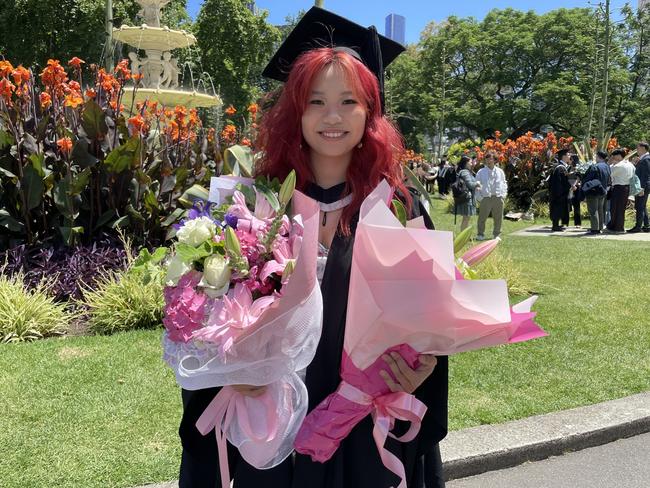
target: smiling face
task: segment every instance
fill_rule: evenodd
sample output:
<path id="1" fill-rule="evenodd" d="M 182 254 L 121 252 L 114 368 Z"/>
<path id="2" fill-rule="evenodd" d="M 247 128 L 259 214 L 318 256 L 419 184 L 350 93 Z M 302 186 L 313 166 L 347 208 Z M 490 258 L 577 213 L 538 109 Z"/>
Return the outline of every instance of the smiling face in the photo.
<path id="1" fill-rule="evenodd" d="M 366 116 L 366 107 L 358 95 L 354 93 L 342 70 L 335 65 L 329 65 L 316 77 L 302 117 L 302 133 L 305 140 L 310 147 L 313 161 L 349 162 L 355 148 L 361 141 L 365 130 Z"/>

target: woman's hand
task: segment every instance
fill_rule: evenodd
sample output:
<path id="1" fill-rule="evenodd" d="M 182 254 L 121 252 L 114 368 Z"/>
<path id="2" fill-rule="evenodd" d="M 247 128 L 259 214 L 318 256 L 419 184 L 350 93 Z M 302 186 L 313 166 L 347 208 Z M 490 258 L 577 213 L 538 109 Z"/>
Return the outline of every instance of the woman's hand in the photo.
<path id="1" fill-rule="evenodd" d="M 266 389 L 266 386 L 239 385 L 231 385 L 231 388 L 242 395 L 254 398 L 258 397 L 265 393 Z"/>
<path id="2" fill-rule="evenodd" d="M 392 392 L 401 392 L 412 393 L 428 378 L 435 368 L 437 361 L 436 355 L 419 355 L 420 366 L 414 370 L 409 367 L 400 354 L 396 352 L 392 352 L 389 354 L 384 354 L 382 357 L 393 373 L 397 381 L 393 380 L 389 374 L 383 370 L 379 372 Z"/>

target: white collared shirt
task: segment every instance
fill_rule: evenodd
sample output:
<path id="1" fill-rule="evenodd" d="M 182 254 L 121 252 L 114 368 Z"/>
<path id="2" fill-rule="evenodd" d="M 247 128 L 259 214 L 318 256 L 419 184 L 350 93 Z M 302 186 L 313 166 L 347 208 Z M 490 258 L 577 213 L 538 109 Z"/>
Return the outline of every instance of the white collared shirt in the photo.
<path id="1" fill-rule="evenodd" d="M 614 164 L 611 168 L 611 177 L 613 186 L 618 185 L 629 185 L 631 179 L 635 173 L 635 167 L 630 161 L 624 160 L 618 163 Z"/>
<path id="2" fill-rule="evenodd" d="M 480 202 L 483 198 L 496 196 L 504 199 L 507 195 L 507 184 L 505 174 L 503 170 L 496 166 L 492 169 L 485 166 L 477 172 L 476 178 L 481 184 L 481 189 L 477 194 L 477 198 Z"/>

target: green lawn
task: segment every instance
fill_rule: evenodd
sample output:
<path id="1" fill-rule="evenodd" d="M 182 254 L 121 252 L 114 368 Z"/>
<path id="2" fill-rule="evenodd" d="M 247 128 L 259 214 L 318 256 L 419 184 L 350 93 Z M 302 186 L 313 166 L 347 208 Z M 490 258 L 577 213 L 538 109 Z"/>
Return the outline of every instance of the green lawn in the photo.
<path id="1" fill-rule="evenodd" d="M 503 421 L 598 402 L 650 390 L 650 326 L 648 319 L 650 288 L 648 277 L 650 250 L 648 243 L 565 238 L 517 237 L 506 234 L 531 225 L 524 222 L 505 222 L 501 251 L 508 253 L 538 285 L 538 322 L 552 335 L 532 342 L 461 354 L 451 359 L 450 396 L 450 425 L 452 429 Z M 81 337 L 47 340 L 23 345 L 0 345 L 0 405 L 3 421 L 0 431 L 0 480 L 5 488 L 42 487 L 124 487 L 176 478 L 180 451 L 176 433 L 181 409 L 179 392 L 172 374 L 161 362 L 160 331 L 138 331 L 106 337 Z M 441 230 L 453 228 L 453 216 L 442 213 L 442 202 L 435 202 L 434 219 Z"/>

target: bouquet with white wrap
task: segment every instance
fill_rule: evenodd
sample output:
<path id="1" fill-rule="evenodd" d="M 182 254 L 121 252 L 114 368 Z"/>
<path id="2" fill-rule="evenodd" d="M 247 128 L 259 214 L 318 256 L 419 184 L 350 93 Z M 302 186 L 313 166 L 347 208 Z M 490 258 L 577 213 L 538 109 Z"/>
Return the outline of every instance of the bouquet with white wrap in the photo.
<path id="1" fill-rule="evenodd" d="M 207 247 L 213 249 L 166 290 L 166 332 L 163 339 L 165 361 L 174 369 L 178 384 L 184 389 L 193 390 L 224 386 L 197 421 L 197 427 L 204 435 L 215 429 L 218 442 L 222 485 L 230 486 L 225 439 L 238 448 L 243 458 L 258 469 L 267 469 L 278 465 L 291 453 L 294 439 L 307 412 L 307 391 L 297 372 L 307 367 L 313 358 L 320 336 L 322 320 L 322 299 L 316 275 L 318 219 L 319 209 L 315 202 L 299 192 L 292 192 L 292 219 L 283 213 L 288 198 L 283 186 L 274 202 L 275 195 L 251 180 L 221 176 L 212 180 L 210 198 L 221 210 L 209 212 L 213 220 L 222 220 Z M 232 269 L 225 286 L 214 276 L 224 276 L 222 266 L 215 270 L 208 258 L 219 252 L 218 242 L 223 242 L 225 260 Z M 241 395 L 227 385 L 266 385 L 264 394 L 255 398 Z M 179 267 L 172 258 L 169 272 L 175 280 Z M 237 188 L 243 191 L 242 183 L 255 190 L 247 199 Z M 255 198 L 255 210 L 251 211 L 245 203 Z M 223 229 L 223 240 L 218 237 L 220 224 Z"/>

